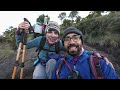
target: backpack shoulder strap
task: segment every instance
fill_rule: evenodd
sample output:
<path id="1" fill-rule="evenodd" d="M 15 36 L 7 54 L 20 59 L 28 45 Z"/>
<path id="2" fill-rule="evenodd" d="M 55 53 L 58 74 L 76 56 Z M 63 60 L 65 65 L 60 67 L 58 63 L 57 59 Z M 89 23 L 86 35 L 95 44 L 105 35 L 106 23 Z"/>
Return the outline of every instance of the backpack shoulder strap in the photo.
<path id="1" fill-rule="evenodd" d="M 97 52 L 93 52 L 92 56 L 91 54 L 90 56 L 90 60 L 89 58 L 90 64 L 90 65 L 92 72 L 94 75 L 95 79 L 103 79 L 103 77 L 101 67 L 99 62 L 100 58 L 100 57 L 97 56 Z M 102 57 L 101 56 L 101 58 L 102 58 Z"/>
<path id="2" fill-rule="evenodd" d="M 57 40 L 59 41 L 55 43 L 55 51 L 57 55 L 60 51 L 60 40 Z"/>
<path id="3" fill-rule="evenodd" d="M 45 33 L 45 26 L 42 22 L 42 34 L 44 37 Z"/>
<path id="4" fill-rule="evenodd" d="M 64 62 L 70 70 L 72 73 L 73 71 L 69 64 L 65 61 L 65 57 L 63 57 L 60 63 L 59 64 L 59 65 L 56 71 L 57 79 L 59 79 L 59 73 L 61 68 Z"/>
<path id="5" fill-rule="evenodd" d="M 60 70 L 64 61 L 62 60 L 59 64 L 58 69 L 57 67 L 56 74 L 58 80 L 60 78 L 59 75 Z"/>
<path id="6" fill-rule="evenodd" d="M 36 49 L 36 53 L 38 51 L 38 56 L 41 50 L 43 49 L 44 46 L 46 41 L 46 37 L 45 37 L 44 36 L 41 39 L 40 43 L 39 43 L 39 47 Z M 39 50 L 39 51 L 38 50 Z"/>
<path id="7" fill-rule="evenodd" d="M 65 63 L 69 69 L 72 73 L 72 77 L 68 78 L 69 79 L 82 79 L 82 77 L 78 74 L 77 76 L 77 74 L 66 61 L 65 58 L 66 57 L 62 58 L 62 60 L 59 64 L 57 71 L 56 69 L 56 73 L 57 79 L 61 78 L 59 77 L 59 73 L 63 63 Z"/>

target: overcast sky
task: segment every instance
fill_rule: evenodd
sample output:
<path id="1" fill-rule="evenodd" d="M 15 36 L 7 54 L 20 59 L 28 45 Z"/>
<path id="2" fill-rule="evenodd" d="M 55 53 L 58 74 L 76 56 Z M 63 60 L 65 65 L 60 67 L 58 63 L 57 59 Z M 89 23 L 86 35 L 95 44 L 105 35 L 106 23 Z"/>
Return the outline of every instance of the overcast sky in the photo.
<path id="1" fill-rule="evenodd" d="M 39 16 L 39 15 L 44 14 L 49 16 L 51 21 L 55 21 L 59 23 L 60 25 L 61 22 L 59 18 L 58 19 L 58 15 L 62 12 L 66 12 L 67 16 L 69 15 L 70 11 L 0 11 L 0 35 L 7 29 L 11 26 L 15 27 L 14 28 L 18 26 L 19 23 L 23 22 L 23 18 L 25 17 L 26 18 L 30 21 L 32 25 L 36 22 L 36 18 L 40 17 Z M 89 11 L 79 11 L 79 15 L 82 17 L 86 17 L 89 13 Z"/>

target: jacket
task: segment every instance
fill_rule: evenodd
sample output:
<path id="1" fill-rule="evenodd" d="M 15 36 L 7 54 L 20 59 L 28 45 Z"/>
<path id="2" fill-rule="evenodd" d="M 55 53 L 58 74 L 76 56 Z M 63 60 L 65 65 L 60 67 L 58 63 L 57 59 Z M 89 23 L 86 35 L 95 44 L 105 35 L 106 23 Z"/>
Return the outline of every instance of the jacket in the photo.
<path id="1" fill-rule="evenodd" d="M 39 36 L 39 37 L 33 39 L 27 42 L 26 43 L 26 48 L 29 49 L 35 47 L 37 47 L 38 49 L 41 39 L 43 36 Z M 56 53 L 54 52 L 50 52 L 45 50 L 41 50 L 39 54 L 40 60 L 44 62 L 46 62 L 47 58 L 47 52 L 49 57 L 49 54 Z M 42 48 L 47 49 L 53 51 L 55 51 L 55 45 L 51 45 L 51 47 L 47 42 L 46 40 L 44 47 Z M 19 45 L 21 37 L 20 35 L 16 35 L 16 41 L 17 47 Z M 38 56 L 37 58 L 34 62 L 34 65 L 38 63 L 39 61 Z M 63 45 L 62 46 L 62 42 L 60 39 L 60 45 L 59 43 L 60 47 L 61 49 Z"/>

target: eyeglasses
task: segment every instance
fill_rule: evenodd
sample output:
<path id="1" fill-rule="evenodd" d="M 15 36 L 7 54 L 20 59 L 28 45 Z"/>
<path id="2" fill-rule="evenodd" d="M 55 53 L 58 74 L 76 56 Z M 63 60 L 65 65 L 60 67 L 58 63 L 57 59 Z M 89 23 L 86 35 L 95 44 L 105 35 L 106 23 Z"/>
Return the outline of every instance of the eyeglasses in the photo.
<path id="1" fill-rule="evenodd" d="M 71 40 L 71 39 L 75 42 L 76 42 L 81 39 L 80 38 L 81 35 L 75 35 L 71 37 L 66 37 L 62 40 L 65 42 L 70 42 Z"/>

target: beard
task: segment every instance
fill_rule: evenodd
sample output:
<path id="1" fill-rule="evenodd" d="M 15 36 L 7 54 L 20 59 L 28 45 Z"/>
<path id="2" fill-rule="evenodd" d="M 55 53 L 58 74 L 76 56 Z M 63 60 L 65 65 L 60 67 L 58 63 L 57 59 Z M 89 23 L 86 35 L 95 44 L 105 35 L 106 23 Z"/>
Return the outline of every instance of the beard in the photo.
<path id="1" fill-rule="evenodd" d="M 79 44 L 75 45 L 76 44 L 70 44 L 67 49 L 67 53 L 72 56 L 76 56 L 79 55 L 82 49 L 82 45 L 77 45 Z M 68 50 L 72 47 L 76 47 L 77 50 L 73 51 Z"/>

